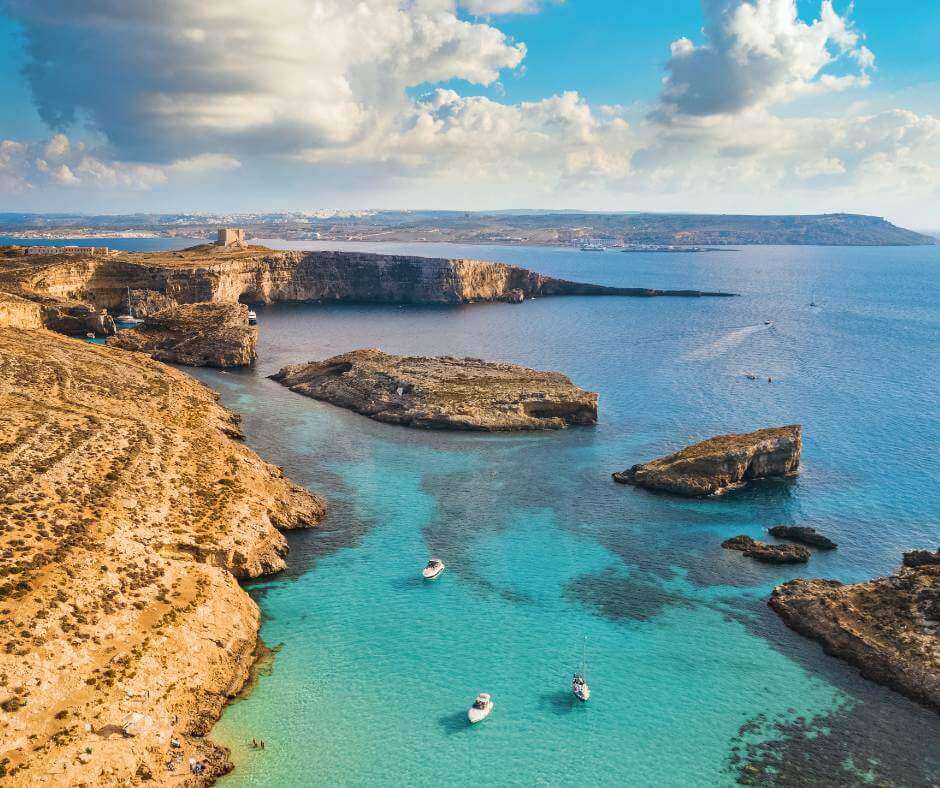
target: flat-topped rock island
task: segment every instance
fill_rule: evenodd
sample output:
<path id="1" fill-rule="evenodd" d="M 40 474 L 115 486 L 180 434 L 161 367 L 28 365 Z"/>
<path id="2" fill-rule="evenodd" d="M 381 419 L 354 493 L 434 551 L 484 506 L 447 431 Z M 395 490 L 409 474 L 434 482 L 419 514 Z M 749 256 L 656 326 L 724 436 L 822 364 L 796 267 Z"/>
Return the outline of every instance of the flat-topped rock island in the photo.
<path id="1" fill-rule="evenodd" d="M 539 371 L 520 366 L 469 358 L 441 357 L 407 357 L 390 355 L 376 349 L 354 351 L 324 360 L 286 367 L 271 377 L 295 392 L 358 412 L 378 421 L 412 427 L 437 429 L 491 431 L 559 429 L 574 425 L 591 425 L 597 421 L 597 394 L 579 389 L 562 373 Z"/>

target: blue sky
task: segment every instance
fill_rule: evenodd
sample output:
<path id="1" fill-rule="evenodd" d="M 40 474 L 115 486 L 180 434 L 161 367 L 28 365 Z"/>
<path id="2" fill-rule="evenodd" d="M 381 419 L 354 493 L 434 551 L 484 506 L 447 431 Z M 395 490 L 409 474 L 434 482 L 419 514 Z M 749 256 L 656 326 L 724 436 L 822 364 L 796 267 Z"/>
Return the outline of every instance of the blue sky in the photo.
<path id="1" fill-rule="evenodd" d="M 182 0 L 7 0 L 0 8 L 0 210 L 240 210 L 390 207 L 506 208 L 510 207 L 797 212 L 848 210 L 873 213 L 920 226 L 940 225 L 932 210 L 940 189 L 940 3 L 856 0 L 854 6 L 790 0 L 571 0 L 539 3 L 527 0 L 365 0 L 356 19 L 344 0 L 315 3 L 206 0 L 195 8 Z"/>

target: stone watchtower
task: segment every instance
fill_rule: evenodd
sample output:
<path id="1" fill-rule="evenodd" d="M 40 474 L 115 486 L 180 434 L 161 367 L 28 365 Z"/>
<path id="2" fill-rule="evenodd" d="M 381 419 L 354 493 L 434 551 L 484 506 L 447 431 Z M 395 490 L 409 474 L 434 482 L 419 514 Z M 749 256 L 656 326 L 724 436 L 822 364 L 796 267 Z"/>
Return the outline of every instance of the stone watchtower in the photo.
<path id="1" fill-rule="evenodd" d="M 229 247 L 246 248 L 245 233 L 244 229 L 238 228 L 223 228 L 218 230 L 218 237 L 215 245 L 223 247 Z"/>

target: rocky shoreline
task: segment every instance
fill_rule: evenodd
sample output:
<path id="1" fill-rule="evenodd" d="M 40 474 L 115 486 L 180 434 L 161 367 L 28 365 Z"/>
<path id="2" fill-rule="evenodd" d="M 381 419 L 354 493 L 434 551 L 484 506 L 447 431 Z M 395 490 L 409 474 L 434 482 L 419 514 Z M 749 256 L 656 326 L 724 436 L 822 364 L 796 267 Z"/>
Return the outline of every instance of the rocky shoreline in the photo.
<path id="1" fill-rule="evenodd" d="M 283 569 L 288 545 L 278 529 L 317 525 L 326 512 L 323 500 L 296 485 L 240 442 L 237 418 L 219 405 L 217 395 L 186 375 L 142 356 L 65 338 L 37 327 L 39 305 L 0 296 L 0 543 L 5 558 L 0 579 L 0 774 L 18 784 L 123 785 L 143 782 L 205 784 L 231 768 L 227 752 L 206 737 L 225 704 L 245 683 L 256 652 L 259 610 L 237 581 Z"/>
<path id="2" fill-rule="evenodd" d="M 717 436 L 685 448 L 675 453 L 646 463 L 634 465 L 629 469 L 612 475 L 614 480 L 621 483 L 692 497 L 714 496 L 743 486 L 754 480 L 794 476 L 798 471 L 802 446 L 802 430 L 799 424 L 765 429 L 749 433 Z"/>
<path id="3" fill-rule="evenodd" d="M 295 392 L 349 409 L 378 421 L 405 426 L 430 429 L 501 431 L 560 429 L 574 425 L 591 425 L 597 421 L 597 394 L 580 389 L 561 373 L 539 371 L 515 365 L 466 358 L 442 357 L 405 357 L 386 354 L 376 349 L 354 351 L 321 361 L 285 367 L 270 377 Z"/>
<path id="4" fill-rule="evenodd" d="M 188 366 L 226 368 L 252 365 L 256 361 L 258 329 L 248 325 L 248 307 L 237 303 L 197 303 L 169 307 L 153 313 L 132 329 L 125 329 L 106 339 L 109 346 L 146 353 L 156 360 Z"/>
<path id="5" fill-rule="evenodd" d="M 940 711 L 940 562 L 902 567 L 896 574 L 856 584 L 845 584 L 832 580 L 794 580 L 775 587 L 768 604 L 790 628 L 821 643 L 825 651 L 856 666 L 864 677 L 897 690 L 914 700 Z"/>

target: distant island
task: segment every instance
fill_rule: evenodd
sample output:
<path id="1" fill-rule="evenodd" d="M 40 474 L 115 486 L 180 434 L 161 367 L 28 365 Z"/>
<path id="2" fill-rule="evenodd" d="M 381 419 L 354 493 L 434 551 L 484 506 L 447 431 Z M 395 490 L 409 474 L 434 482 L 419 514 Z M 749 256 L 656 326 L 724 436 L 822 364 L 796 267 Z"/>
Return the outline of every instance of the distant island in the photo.
<path id="1" fill-rule="evenodd" d="M 934 237 L 899 227 L 880 217 L 841 213 L 816 215 L 770 215 L 614 213 L 527 211 L 466 212 L 458 211 L 326 211 L 232 214 L 151 214 L 101 215 L 0 213 L 0 234 L 22 239 L 128 237 L 166 237 L 213 238 L 217 226 L 235 224 L 246 229 L 249 238 L 275 238 L 294 240 L 393 242 L 438 242 L 511 245 L 565 245 L 575 247 L 588 244 L 611 248 L 725 247 L 731 245 L 810 245 L 889 246 L 930 245 L 938 242 Z"/>

